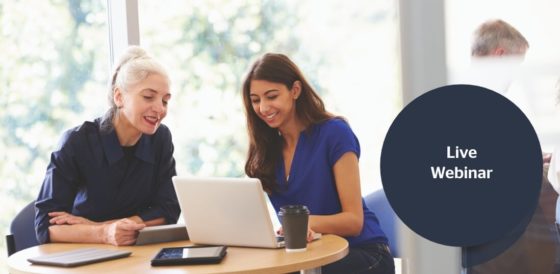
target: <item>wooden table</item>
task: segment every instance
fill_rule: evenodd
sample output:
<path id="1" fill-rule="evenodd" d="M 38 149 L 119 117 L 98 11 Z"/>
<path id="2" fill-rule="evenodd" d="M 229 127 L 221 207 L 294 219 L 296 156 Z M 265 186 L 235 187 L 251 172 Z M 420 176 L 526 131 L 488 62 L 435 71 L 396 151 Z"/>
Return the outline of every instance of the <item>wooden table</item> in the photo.
<path id="1" fill-rule="evenodd" d="M 309 244 L 306 252 L 288 253 L 283 249 L 273 249 L 229 247 L 226 256 L 220 264 L 202 265 L 152 267 L 149 262 L 161 248 L 166 247 L 186 246 L 193 245 L 188 241 L 182 241 L 140 246 L 133 246 L 117 247 L 109 245 L 95 244 L 63 244 L 59 243 L 36 246 L 17 252 L 8 258 L 9 271 L 13 274 L 20 273 L 124 273 L 284 273 L 316 268 L 341 259 L 348 254 L 348 243 L 344 238 L 333 235 L 325 235 L 320 239 Z M 66 251 L 86 247 L 92 247 L 116 250 L 125 250 L 133 252 L 130 257 L 70 268 L 33 265 L 28 262 L 28 258 L 62 251 Z"/>

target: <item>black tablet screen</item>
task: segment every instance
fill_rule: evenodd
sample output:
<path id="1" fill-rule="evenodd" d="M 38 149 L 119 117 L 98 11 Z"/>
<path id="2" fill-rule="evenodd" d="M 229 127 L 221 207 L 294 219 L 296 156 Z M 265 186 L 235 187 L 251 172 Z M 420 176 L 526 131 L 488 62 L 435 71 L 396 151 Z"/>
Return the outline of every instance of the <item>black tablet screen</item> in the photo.
<path id="1" fill-rule="evenodd" d="M 214 257 L 219 256 L 221 251 L 221 247 L 199 247 L 195 248 L 167 248 L 163 250 L 157 258 L 165 259 L 188 258 Z"/>
<path id="2" fill-rule="evenodd" d="M 223 246 L 195 246 L 193 247 L 182 247 L 164 248 L 152 259 L 151 263 L 153 266 L 187 264 L 198 264 L 219 263 L 223 258 L 225 256 L 227 247 Z"/>

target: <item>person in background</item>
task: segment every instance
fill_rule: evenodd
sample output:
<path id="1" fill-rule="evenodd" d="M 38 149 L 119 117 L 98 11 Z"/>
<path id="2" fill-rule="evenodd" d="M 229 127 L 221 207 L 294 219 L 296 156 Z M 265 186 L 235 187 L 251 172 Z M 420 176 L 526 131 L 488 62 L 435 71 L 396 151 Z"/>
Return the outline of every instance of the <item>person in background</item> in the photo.
<path id="1" fill-rule="evenodd" d="M 547 177 L 550 184 L 557 194 L 560 194 L 560 147 L 556 146 L 553 153 L 543 153 L 543 157 L 544 167 L 548 172 Z M 560 198 L 555 199 L 555 225 L 557 231 L 558 241 L 560 243 Z M 556 260 L 555 273 L 560 273 L 560 245 L 557 249 Z M 556 88 L 560 91 L 560 85 L 560 80 L 557 80 Z M 559 93 L 557 100 L 560 100 L 560 92 Z"/>
<path id="2" fill-rule="evenodd" d="M 115 245 L 130 245 L 135 243 L 139 230 L 147 226 L 176 223 L 180 211 L 171 179 L 176 174 L 172 138 L 169 129 L 161 123 L 166 116 L 168 103 L 171 98 L 169 77 L 163 66 L 139 47 L 133 46 L 128 48 L 113 71 L 108 96 L 110 108 L 104 116 L 84 123 L 65 132 L 51 157 L 44 180 L 35 204 L 36 209 L 35 228 L 39 243 L 58 242 L 103 243 Z"/>
<path id="3" fill-rule="evenodd" d="M 480 25 L 474 32 L 474 37 L 471 48 L 471 56 L 476 58 L 494 56 L 492 57 L 503 56 L 525 56 L 526 52 L 529 47 L 529 44 L 525 37 L 515 28 L 503 20 L 497 19 L 489 20 Z"/>
<path id="4" fill-rule="evenodd" d="M 242 89 L 250 142 L 245 169 L 248 176 L 259 178 L 268 194 L 277 213 L 283 205 L 298 204 L 306 205 L 311 212 L 309 222 L 310 235 L 314 232 L 340 235 L 348 240 L 350 248 L 349 254 L 342 260 L 323 267 L 322 273 L 394 273 L 394 262 L 387 245 L 387 239 L 380 227 L 376 215 L 366 207 L 361 195 L 358 159 L 360 155 L 360 146 L 357 138 L 345 120 L 326 111 L 323 102 L 307 81 L 297 66 L 286 56 L 281 54 L 267 53 L 254 63 L 244 81 Z"/>
<path id="5" fill-rule="evenodd" d="M 553 189 L 547 177 L 548 171 L 548 163 L 551 157 L 551 153 L 543 153 L 543 174 L 541 182 L 541 190 L 535 212 L 528 218 L 526 227 L 519 229 L 492 242 L 477 246 L 464 248 L 464 256 L 475 256 L 479 254 L 495 254 L 491 259 L 466 269 L 468 274 L 531 273 L 541 273 L 546 274 L 559 273 L 557 258 L 560 246 L 554 219 L 556 200 L 558 196 Z M 513 91 L 509 91 L 511 83 L 515 80 L 516 70 L 523 60 L 529 47 L 529 43 L 519 31 L 504 21 L 499 19 L 486 21 L 476 29 L 471 49 L 474 70 L 476 70 L 481 81 L 473 81 L 468 84 L 476 84 L 493 90 L 505 96 L 523 110 L 530 120 L 530 105 L 526 105 L 527 99 L 523 100 L 517 96 L 528 94 L 527 93 L 517 94 Z M 496 255 L 497 250 L 503 251 Z"/>
<path id="6" fill-rule="evenodd" d="M 481 86 L 487 88 L 503 95 L 508 92 L 512 83 L 515 79 L 529 47 L 529 44 L 525 37 L 515 28 L 503 20 L 497 19 L 492 19 L 484 22 L 476 28 L 473 34 L 471 46 L 471 64 L 466 70 L 455 73 L 450 73 L 450 84 L 468 84 Z"/>
<path id="7" fill-rule="evenodd" d="M 499 274 L 503 273 L 514 274 L 539 273 L 544 274 L 560 274 L 557 262 L 557 253 L 560 247 L 557 234 L 554 223 L 554 215 L 555 203 L 558 196 L 551 185 L 547 178 L 548 170 L 548 164 L 544 164 L 543 175 L 541 183 L 541 189 L 535 211 L 531 216 L 526 227 L 519 229 L 516 227 L 513 233 L 509 233 L 498 239 L 489 243 L 463 249 L 463 256 L 471 256 L 481 252 L 484 254 L 495 254 L 497 250 L 501 250 L 502 252 L 482 263 L 473 266 L 467 269 L 466 274 Z M 502 249 L 501 245 L 505 245 Z"/>

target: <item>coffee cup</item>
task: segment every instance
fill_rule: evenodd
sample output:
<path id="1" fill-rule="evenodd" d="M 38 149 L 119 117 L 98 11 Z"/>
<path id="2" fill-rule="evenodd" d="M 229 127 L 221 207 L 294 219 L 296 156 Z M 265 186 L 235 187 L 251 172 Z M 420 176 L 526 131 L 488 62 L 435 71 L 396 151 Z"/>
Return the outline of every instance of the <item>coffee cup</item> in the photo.
<path id="1" fill-rule="evenodd" d="M 285 247 L 287 252 L 298 252 L 305 251 L 307 246 L 307 237 L 308 227 L 309 211 L 307 207 L 303 205 L 287 205 L 280 208 L 278 215 L 281 221 L 284 235 Z"/>

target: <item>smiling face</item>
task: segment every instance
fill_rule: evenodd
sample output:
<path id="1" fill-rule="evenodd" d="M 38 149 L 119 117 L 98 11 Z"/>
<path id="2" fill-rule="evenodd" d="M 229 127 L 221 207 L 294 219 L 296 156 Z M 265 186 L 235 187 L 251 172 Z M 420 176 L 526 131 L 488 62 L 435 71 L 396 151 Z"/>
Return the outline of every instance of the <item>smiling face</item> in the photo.
<path id="1" fill-rule="evenodd" d="M 270 127 L 279 129 L 288 125 L 296 121 L 296 100 L 300 94 L 301 88 L 301 84 L 297 80 L 293 85 L 290 91 L 285 84 L 271 82 L 263 80 L 251 80 L 250 89 L 250 97 L 252 106 L 257 116 L 265 122 Z"/>
<path id="2" fill-rule="evenodd" d="M 115 127 L 120 127 L 121 132 L 125 133 L 125 139 L 134 139 L 137 135 L 138 139 L 142 133 L 150 135 L 155 133 L 161 122 L 167 113 L 167 104 L 171 97 L 169 90 L 169 84 L 167 78 L 159 74 L 151 73 L 144 79 L 135 84 L 129 85 L 125 91 L 117 88 L 114 94 L 114 101 L 118 108 L 123 119 L 122 123 L 116 123 Z"/>

